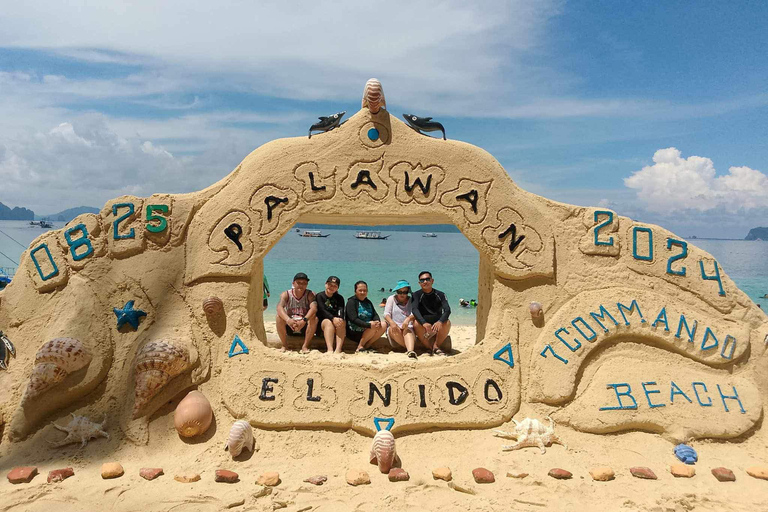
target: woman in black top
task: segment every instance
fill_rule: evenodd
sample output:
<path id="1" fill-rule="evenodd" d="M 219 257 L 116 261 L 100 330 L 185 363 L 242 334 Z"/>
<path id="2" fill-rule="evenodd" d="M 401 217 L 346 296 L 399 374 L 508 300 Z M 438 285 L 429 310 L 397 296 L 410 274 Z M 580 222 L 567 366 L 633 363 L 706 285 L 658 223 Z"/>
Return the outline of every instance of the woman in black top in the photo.
<path id="1" fill-rule="evenodd" d="M 365 346 L 371 344 L 382 336 L 386 329 L 386 325 L 381 322 L 373 304 L 367 297 L 368 290 L 367 285 L 364 281 L 358 281 L 355 285 L 355 295 L 349 298 L 346 305 L 347 337 L 358 344 L 356 352 L 370 351 Z"/>
<path id="2" fill-rule="evenodd" d="M 325 283 L 325 291 L 321 292 L 316 295 L 318 324 L 317 335 L 324 337 L 327 347 L 327 353 L 330 354 L 334 352 L 334 337 L 336 345 L 335 352 L 341 354 L 346 331 L 344 317 L 344 299 L 338 292 L 340 280 L 337 276 L 330 276 Z"/>

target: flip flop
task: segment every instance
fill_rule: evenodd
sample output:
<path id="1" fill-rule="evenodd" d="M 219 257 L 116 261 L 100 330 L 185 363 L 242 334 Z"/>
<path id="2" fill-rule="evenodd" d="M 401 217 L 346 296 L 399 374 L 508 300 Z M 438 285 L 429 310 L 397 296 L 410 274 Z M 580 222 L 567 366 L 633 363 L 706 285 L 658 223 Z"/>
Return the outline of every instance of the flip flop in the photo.
<path id="1" fill-rule="evenodd" d="M 300 354 L 301 354 L 305 355 L 310 353 L 312 351 L 309 349 L 306 350 L 302 349 L 301 351 L 300 349 Z"/>
<path id="2" fill-rule="evenodd" d="M 444 356 L 447 354 L 439 348 L 435 348 L 437 349 L 433 350 L 433 355 Z"/>
<path id="3" fill-rule="evenodd" d="M 408 355 L 406 356 L 413 359 L 417 359 L 418 357 L 415 351 L 408 351 L 406 355 Z"/>

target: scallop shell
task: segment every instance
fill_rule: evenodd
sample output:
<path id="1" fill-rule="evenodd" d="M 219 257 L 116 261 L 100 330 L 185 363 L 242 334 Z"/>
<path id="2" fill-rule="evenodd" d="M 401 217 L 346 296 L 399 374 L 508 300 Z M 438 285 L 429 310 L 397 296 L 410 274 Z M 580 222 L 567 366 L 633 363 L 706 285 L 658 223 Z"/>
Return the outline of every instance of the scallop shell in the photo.
<path id="1" fill-rule="evenodd" d="M 92 356 L 78 339 L 62 337 L 53 339 L 44 344 L 36 353 L 34 365 L 22 402 L 37 396 L 61 382 L 69 374 L 85 367 L 91 362 Z"/>
<path id="2" fill-rule="evenodd" d="M 388 473 L 393 466 L 396 460 L 398 460 L 395 448 L 395 440 L 393 434 L 387 430 L 380 430 L 375 435 L 373 439 L 370 455 L 370 463 L 377 464 L 381 473 Z"/>
<path id="3" fill-rule="evenodd" d="M 254 439 L 253 436 L 252 428 L 249 422 L 244 420 L 237 420 L 230 429 L 228 440 L 224 448 L 229 451 L 233 459 L 239 455 L 244 449 L 253 452 Z"/>
<path id="4" fill-rule="evenodd" d="M 533 318 L 536 318 L 541 316 L 543 312 L 543 308 L 541 304 L 538 302 L 531 302 L 529 306 L 530 313 Z"/>
<path id="5" fill-rule="evenodd" d="M 217 314 L 223 310 L 223 301 L 219 298 L 215 296 L 211 296 L 204 300 L 202 306 L 205 313 L 210 316 Z"/>
<path id="6" fill-rule="evenodd" d="M 176 429 L 182 437 L 194 437 L 205 433 L 211 425 L 213 414 L 210 403 L 201 391 L 193 390 L 188 393 L 177 406 L 174 415 L 174 424 Z"/>
<path id="7" fill-rule="evenodd" d="M 379 80 L 372 78 L 366 82 L 361 107 L 368 107 L 370 112 L 374 114 L 378 113 L 381 108 L 386 108 L 386 102 L 382 86 Z"/>
<path id="8" fill-rule="evenodd" d="M 135 373 L 135 399 L 133 417 L 137 417 L 140 410 L 174 377 L 182 373 L 191 366 L 189 351 L 184 347 L 179 347 L 164 341 L 150 341 L 137 354 L 134 367 Z"/>

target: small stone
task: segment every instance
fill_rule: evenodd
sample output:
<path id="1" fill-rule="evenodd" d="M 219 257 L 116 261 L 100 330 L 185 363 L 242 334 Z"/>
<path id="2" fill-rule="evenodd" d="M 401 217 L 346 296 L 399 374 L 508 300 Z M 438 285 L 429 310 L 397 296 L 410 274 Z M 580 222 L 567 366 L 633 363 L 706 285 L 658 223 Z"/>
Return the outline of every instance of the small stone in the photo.
<path id="1" fill-rule="evenodd" d="M 309 483 L 319 486 L 324 484 L 323 483 L 327 481 L 327 477 L 322 475 L 316 475 L 318 476 L 313 476 L 308 478 L 303 481 Z"/>
<path id="2" fill-rule="evenodd" d="M 245 501 L 245 499 L 240 499 L 230 503 L 225 507 L 228 509 L 229 509 L 244 505 Z"/>
<path id="3" fill-rule="evenodd" d="M 695 468 L 690 465 L 682 463 L 675 463 L 670 466 L 670 471 L 672 475 L 676 477 L 689 478 L 693 477 L 695 474 Z"/>
<path id="4" fill-rule="evenodd" d="M 750 467 L 746 469 L 747 474 L 755 478 L 761 479 L 768 480 L 768 467 Z"/>
<path id="5" fill-rule="evenodd" d="M 432 473 L 433 479 L 436 480 L 440 479 L 448 482 L 452 480 L 452 473 L 449 467 L 441 467 L 433 470 Z"/>
<path id="6" fill-rule="evenodd" d="M 508 471 L 506 475 L 507 477 L 512 478 L 519 479 L 523 479 L 530 475 L 529 474 L 529 473 L 517 471 Z"/>
<path id="7" fill-rule="evenodd" d="M 611 467 L 605 466 L 600 467 L 596 467 L 589 471 L 589 473 L 595 481 L 609 481 L 615 479 L 615 474 Z"/>
<path id="8" fill-rule="evenodd" d="M 408 481 L 410 478 L 409 474 L 405 470 L 401 468 L 394 468 L 390 470 L 388 475 L 389 481 L 393 482 Z"/>
<path id="9" fill-rule="evenodd" d="M 225 470 L 215 470 L 215 482 L 230 483 L 235 483 L 239 481 L 239 475 L 233 471 Z"/>
<path id="10" fill-rule="evenodd" d="M 450 481 L 448 484 L 448 487 L 458 492 L 464 493 L 466 494 L 475 495 L 476 491 L 471 487 L 459 484 L 454 481 Z"/>
<path id="11" fill-rule="evenodd" d="M 141 468 L 139 473 L 140 477 L 150 481 L 164 474 L 162 468 Z"/>
<path id="12" fill-rule="evenodd" d="M 549 476 L 558 479 L 563 479 L 563 480 L 572 478 L 572 473 L 566 470 L 559 468 L 552 468 L 548 473 Z"/>
<path id="13" fill-rule="evenodd" d="M 650 468 L 644 467 L 633 467 L 629 469 L 631 473 L 634 477 L 642 479 L 648 479 L 655 480 L 658 478 L 655 474 Z"/>
<path id="14" fill-rule="evenodd" d="M 280 483 L 280 478 L 278 472 L 266 472 L 259 476 L 256 482 L 258 485 L 262 485 L 271 487 L 276 486 Z"/>
<path id="15" fill-rule="evenodd" d="M 729 469 L 723 467 L 720 467 L 712 469 L 712 474 L 716 477 L 718 481 L 723 482 L 728 482 L 737 480 L 734 473 Z"/>
<path id="16" fill-rule="evenodd" d="M 26 467 L 15 467 L 8 473 L 7 477 L 10 483 L 15 484 L 25 483 L 29 483 L 38 473 L 37 467 L 31 466 Z"/>
<path id="17" fill-rule="evenodd" d="M 201 478 L 199 474 L 195 473 L 182 473 L 184 474 L 175 475 L 173 480 L 183 483 L 191 483 L 199 481 Z"/>
<path id="18" fill-rule="evenodd" d="M 69 467 L 68 468 L 53 470 L 49 472 L 47 479 L 48 483 L 56 482 L 60 482 L 67 478 L 68 478 L 74 475 L 73 468 Z"/>
<path id="19" fill-rule="evenodd" d="M 103 479 L 108 479 L 121 477 L 124 473 L 124 470 L 120 463 L 115 462 L 111 462 L 102 464 L 101 475 Z"/>
<path id="20" fill-rule="evenodd" d="M 368 473 L 362 470 L 354 469 L 349 469 L 346 474 L 346 480 L 348 484 L 353 486 L 369 484 L 371 483 Z"/>
<path id="21" fill-rule="evenodd" d="M 253 497 L 257 499 L 271 494 L 273 490 L 271 487 L 263 486 L 257 491 L 257 492 L 253 494 Z"/>
<path id="22" fill-rule="evenodd" d="M 476 483 L 491 483 L 495 482 L 495 478 L 492 472 L 484 468 L 475 468 L 472 472 L 474 479 Z"/>

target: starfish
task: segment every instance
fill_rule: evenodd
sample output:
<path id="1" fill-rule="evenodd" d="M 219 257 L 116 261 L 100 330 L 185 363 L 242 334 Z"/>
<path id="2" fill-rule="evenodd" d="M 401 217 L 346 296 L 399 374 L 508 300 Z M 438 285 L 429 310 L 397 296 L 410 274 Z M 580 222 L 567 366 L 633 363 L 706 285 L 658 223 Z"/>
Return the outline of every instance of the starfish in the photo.
<path id="1" fill-rule="evenodd" d="M 129 300 L 122 309 L 112 308 L 117 318 L 117 328 L 118 330 L 127 323 L 135 330 L 138 330 L 140 317 L 147 316 L 145 312 L 139 309 L 135 310 L 133 308 L 135 300 Z"/>

